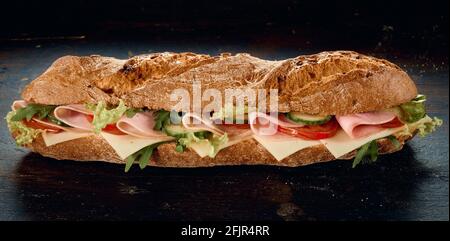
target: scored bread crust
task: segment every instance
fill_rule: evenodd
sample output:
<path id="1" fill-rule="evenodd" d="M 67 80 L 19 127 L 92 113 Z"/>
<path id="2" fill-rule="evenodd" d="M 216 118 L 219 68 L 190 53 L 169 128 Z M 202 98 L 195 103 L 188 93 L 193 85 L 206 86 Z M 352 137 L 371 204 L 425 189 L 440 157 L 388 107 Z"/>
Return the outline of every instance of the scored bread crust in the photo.
<path id="1" fill-rule="evenodd" d="M 187 148 L 183 153 L 176 152 L 174 143 L 166 143 L 158 146 L 151 159 L 148 166 L 169 167 L 205 167 L 231 165 L 270 165 L 294 167 L 335 160 L 334 156 L 329 152 L 325 146 L 321 144 L 303 149 L 287 157 L 280 161 L 278 161 L 261 145 L 255 139 L 249 139 L 236 144 L 219 151 L 215 158 L 206 157 L 202 158 L 193 151 Z M 46 146 L 44 140 L 40 134 L 32 143 L 27 145 L 32 151 L 37 152 L 44 156 L 62 160 L 91 161 L 101 161 L 119 164 L 124 164 L 125 160 L 120 159 L 111 146 L 100 135 L 94 135 L 64 142 L 50 146 Z M 413 137 L 411 136 L 404 135 L 400 136 L 395 136 L 402 146 L 396 147 L 391 141 L 386 138 L 377 139 L 380 154 L 391 153 L 402 149 L 406 141 Z M 338 159 L 350 159 L 355 156 L 356 151 L 353 151 Z"/>
<path id="2" fill-rule="evenodd" d="M 127 60 L 123 60 L 95 55 L 83 57 L 65 56 L 55 61 L 48 70 L 34 80 L 24 89 L 22 96 L 24 100 L 34 103 L 58 105 L 104 101 L 117 105 L 119 98 L 123 99 L 128 107 L 172 110 L 176 102 L 169 101 L 171 93 L 176 89 L 183 88 L 192 94 L 192 83 L 200 82 L 202 90 L 213 88 L 218 90 L 223 94 L 226 89 L 278 89 L 279 106 L 277 111 L 282 112 L 296 111 L 308 114 L 333 115 L 340 115 L 365 112 L 383 109 L 404 103 L 414 98 L 417 94 L 416 86 L 406 73 L 397 66 L 390 62 L 350 51 L 333 51 L 309 55 L 278 61 L 263 60 L 246 54 L 222 54 L 217 56 L 189 53 L 157 53 L 133 57 Z M 202 107 L 210 102 L 203 100 Z"/>
<path id="3" fill-rule="evenodd" d="M 170 101 L 170 94 L 176 89 L 184 88 L 192 95 L 192 84 L 199 81 L 202 89 L 215 88 L 223 94 L 226 89 L 277 89 L 279 101 L 278 112 L 298 111 L 306 114 L 333 115 L 341 115 L 379 110 L 402 104 L 414 98 L 417 94 L 416 86 L 406 73 L 397 66 L 385 60 L 374 58 L 350 51 L 333 51 L 276 61 L 263 60 L 246 54 L 222 54 L 217 56 L 189 53 L 157 53 L 133 57 L 127 60 L 123 60 L 95 55 L 82 57 L 66 56 L 58 59 L 41 75 L 26 86 L 22 94 L 23 99 L 31 103 L 59 105 L 104 101 L 110 104 L 117 104 L 119 99 L 123 99 L 128 107 L 172 110 L 174 103 Z M 293 167 L 334 160 L 333 156 L 324 145 L 318 145 L 301 150 L 280 161 L 276 160 L 267 150 L 254 139 L 250 139 L 221 150 L 215 158 L 200 158 L 194 151 L 188 150 L 182 153 L 176 152 L 174 142 L 159 145 L 149 165 L 165 167 L 196 167 L 224 165 L 273 165 Z M 95 135 L 68 141 L 47 147 L 40 134 L 28 147 L 33 151 L 52 158 L 85 161 L 104 161 L 114 163 L 123 163 L 114 150 L 101 136 Z M 386 137 L 377 141 L 380 153 L 390 153 L 401 149 L 410 136 L 397 136 L 402 147 L 396 148 Z M 352 159 L 357 151 L 352 151 L 339 159 Z M 202 107 L 209 102 L 204 101 Z"/>

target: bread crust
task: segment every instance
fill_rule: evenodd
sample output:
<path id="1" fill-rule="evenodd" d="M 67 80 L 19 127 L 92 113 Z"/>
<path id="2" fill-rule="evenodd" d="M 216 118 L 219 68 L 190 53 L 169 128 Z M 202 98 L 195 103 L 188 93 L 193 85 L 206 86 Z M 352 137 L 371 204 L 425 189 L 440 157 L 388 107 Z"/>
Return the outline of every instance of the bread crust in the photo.
<path id="1" fill-rule="evenodd" d="M 79 103 L 94 103 L 100 101 L 115 104 L 122 98 L 128 107 L 171 110 L 175 103 L 168 101 L 173 90 L 183 88 L 192 93 L 192 84 L 197 81 L 201 83 L 202 89 L 215 88 L 223 93 L 227 89 L 278 89 L 279 112 L 297 111 L 309 114 L 340 115 L 378 110 L 395 106 L 413 99 L 417 94 L 416 86 L 406 73 L 390 62 L 350 51 L 333 51 L 278 61 L 263 60 L 246 54 L 223 54 L 216 56 L 188 53 L 156 53 L 123 60 L 95 55 L 85 57 L 67 56 L 58 59 L 44 73 L 29 84 L 22 93 L 23 100 L 34 103 L 60 105 Z M 301 150 L 278 162 L 263 146 L 252 138 L 221 150 L 215 158 L 200 158 L 195 152 L 188 150 L 182 153 L 175 152 L 175 143 L 162 144 L 158 147 L 149 165 L 164 167 L 200 167 L 224 165 L 272 165 L 293 167 L 334 160 L 332 154 L 321 144 Z M 114 150 L 101 136 L 95 135 L 68 141 L 47 147 L 40 135 L 27 147 L 34 151 L 51 158 L 85 161 L 94 161 L 99 160 L 114 163 L 125 163 L 117 155 Z M 378 140 L 380 153 L 388 153 L 400 150 L 404 143 L 411 136 L 398 136 L 401 147 L 397 148 L 386 138 Z M 347 160 L 355 156 L 356 150 L 342 157 Z M 201 103 L 205 106 L 210 101 Z"/>
<path id="2" fill-rule="evenodd" d="M 318 163 L 331 161 L 336 159 L 322 144 L 306 148 L 297 152 L 282 160 L 278 161 L 261 145 L 255 139 L 250 139 L 238 143 L 222 150 L 213 158 L 208 157 L 200 158 L 194 151 L 187 149 L 182 153 L 175 151 L 175 143 L 167 143 L 160 145 L 154 153 L 148 166 L 169 167 L 205 167 L 231 165 L 267 165 L 295 167 Z M 119 164 L 126 163 L 115 152 L 109 144 L 100 135 L 94 135 L 68 141 L 47 147 L 41 135 L 40 135 L 30 144 L 26 146 L 33 151 L 39 153 L 44 156 L 62 160 L 91 161 L 101 161 Z M 390 153 L 401 150 L 405 142 L 413 136 L 396 136 L 402 146 L 398 148 L 393 145 L 391 141 L 385 138 L 377 140 L 380 154 Z M 355 155 L 357 151 L 353 151 L 338 159 L 352 159 Z"/>
<path id="3" fill-rule="evenodd" d="M 176 102 L 169 101 L 173 90 L 183 88 L 192 93 L 192 84 L 197 81 L 201 83 L 202 89 L 214 88 L 222 92 L 229 88 L 250 89 L 278 89 L 279 97 L 279 112 L 297 111 L 309 114 L 340 115 L 378 110 L 395 106 L 413 99 L 417 94 L 416 86 L 406 73 L 397 66 L 385 60 L 374 58 L 350 51 L 335 51 L 309 55 L 278 61 L 263 60 L 246 54 L 212 56 L 190 53 L 158 53 L 134 57 L 127 60 L 122 60 L 94 55 L 86 57 L 66 56 L 59 59 L 44 73 L 28 85 L 22 93 L 23 100 L 36 103 L 61 105 L 66 104 L 106 101 L 115 105 L 121 97 L 129 107 L 171 110 Z M 204 106 L 210 102 L 205 100 L 201 105 Z"/>

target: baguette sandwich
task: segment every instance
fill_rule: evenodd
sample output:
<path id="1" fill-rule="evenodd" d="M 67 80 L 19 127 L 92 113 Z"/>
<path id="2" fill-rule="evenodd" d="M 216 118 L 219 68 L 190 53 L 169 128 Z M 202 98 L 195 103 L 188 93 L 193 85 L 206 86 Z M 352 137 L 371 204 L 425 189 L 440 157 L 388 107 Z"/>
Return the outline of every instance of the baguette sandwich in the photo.
<path id="1" fill-rule="evenodd" d="M 5 118 L 11 133 L 17 144 L 47 157 L 83 161 L 102 161 L 124 164 L 126 172 L 136 163 L 141 169 L 147 166 L 174 167 L 198 167 L 224 165 L 273 165 L 294 167 L 339 159 L 353 159 L 353 167 L 362 162 L 376 161 L 377 155 L 401 150 L 406 141 L 418 134 L 423 136 L 435 130 L 443 122 L 437 118 L 432 118 L 425 114 L 425 96 L 418 94 L 415 84 L 406 73 L 397 66 L 387 61 L 349 51 L 336 51 L 302 56 L 280 61 L 263 60 L 246 54 L 223 54 L 216 56 L 188 53 L 157 53 L 135 57 L 125 60 L 94 55 L 85 57 L 67 56 L 58 59 L 41 75 L 26 86 L 22 93 L 22 99 L 12 102 L 12 109 Z M 235 98 L 201 114 L 189 103 L 196 102 L 200 110 L 212 102 L 202 90 L 208 90 L 217 95 L 225 95 L 228 89 L 245 91 L 260 90 L 256 100 L 244 96 L 244 106 L 239 106 Z M 270 98 L 277 101 L 276 107 L 250 108 L 254 102 L 267 104 Z M 189 99 L 173 100 L 173 94 L 179 90 L 189 95 Z"/>

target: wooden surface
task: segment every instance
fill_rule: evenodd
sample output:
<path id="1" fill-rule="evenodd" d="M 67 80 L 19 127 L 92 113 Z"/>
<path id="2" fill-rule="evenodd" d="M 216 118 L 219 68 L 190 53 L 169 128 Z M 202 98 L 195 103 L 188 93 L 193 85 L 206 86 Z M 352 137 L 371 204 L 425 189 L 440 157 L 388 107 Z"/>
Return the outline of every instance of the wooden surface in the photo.
<path id="1" fill-rule="evenodd" d="M 448 89 L 448 58 L 443 61 L 439 58 L 428 59 L 419 54 L 401 54 L 384 54 L 384 56 L 407 70 L 417 84 L 420 92 L 428 96 L 427 106 L 429 114 L 444 119 L 444 125 L 435 133 L 425 138 L 415 138 L 401 152 L 380 157 L 376 164 L 363 166 L 352 170 L 350 162 L 340 161 L 297 168 L 284 168 L 255 166 L 185 169 L 146 168 L 143 172 L 135 168 L 129 173 L 123 173 L 123 166 L 103 163 L 80 163 L 72 161 L 59 161 L 41 157 L 15 145 L 9 135 L 4 120 L 0 125 L 0 220 L 210 220 L 449 220 L 448 176 L 449 172 Z M 190 51 L 214 54 L 224 51 L 235 52 L 247 51 L 261 58 L 280 59 L 318 51 L 324 48 L 308 48 L 309 42 L 302 48 L 264 47 L 266 43 L 260 41 L 246 44 L 198 42 L 192 40 L 182 41 L 94 41 L 72 38 L 7 42 L 0 45 L 0 115 L 4 117 L 12 101 L 18 98 L 23 87 L 42 72 L 58 57 L 69 54 L 76 55 L 99 54 L 123 58 L 129 55 L 160 51 Z M 373 51 L 361 49 L 364 54 Z M 273 44 L 275 40 L 267 39 Z"/>

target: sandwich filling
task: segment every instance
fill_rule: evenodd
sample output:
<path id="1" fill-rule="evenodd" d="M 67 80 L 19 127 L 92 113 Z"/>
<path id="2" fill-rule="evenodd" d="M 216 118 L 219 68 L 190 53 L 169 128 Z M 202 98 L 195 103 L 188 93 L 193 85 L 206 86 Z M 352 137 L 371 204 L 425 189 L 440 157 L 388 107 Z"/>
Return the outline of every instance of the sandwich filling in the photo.
<path id="1" fill-rule="evenodd" d="M 6 117 L 9 129 L 15 136 L 17 145 L 28 145 L 41 134 L 47 146 L 91 135 L 101 135 L 126 163 L 125 171 L 129 170 L 133 163 L 138 163 L 142 169 L 149 163 L 153 152 L 158 145 L 168 142 L 176 142 L 176 151 L 182 152 L 189 148 L 194 151 L 201 157 L 213 158 L 223 149 L 240 142 L 253 138 L 271 153 L 279 161 L 298 151 L 311 146 L 322 144 L 338 159 L 351 151 L 358 150 L 354 162 L 354 167 L 368 156 L 371 161 L 376 161 L 378 152 L 377 139 L 388 138 L 395 145 L 400 145 L 396 136 L 411 136 L 417 133 L 423 137 L 442 124 L 442 120 L 426 115 L 424 103 L 426 99 L 424 95 L 419 95 L 411 101 L 385 110 L 347 115 L 335 115 L 319 116 L 296 112 L 282 113 L 270 113 L 254 112 L 248 113 L 247 109 L 237 110 L 227 106 L 217 113 L 212 113 L 206 118 L 194 113 L 174 113 L 164 110 L 154 110 L 126 107 L 122 100 L 117 106 L 109 106 L 103 102 L 92 104 L 75 104 L 58 106 L 29 103 L 22 100 L 13 102 L 12 109 Z M 241 112 L 238 118 L 237 112 Z"/>

